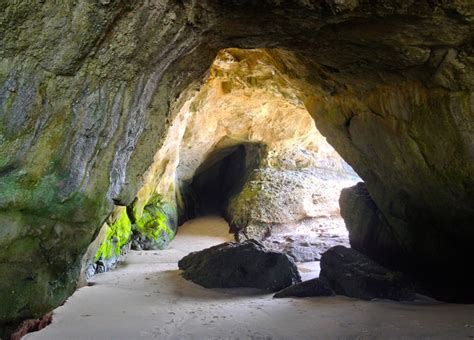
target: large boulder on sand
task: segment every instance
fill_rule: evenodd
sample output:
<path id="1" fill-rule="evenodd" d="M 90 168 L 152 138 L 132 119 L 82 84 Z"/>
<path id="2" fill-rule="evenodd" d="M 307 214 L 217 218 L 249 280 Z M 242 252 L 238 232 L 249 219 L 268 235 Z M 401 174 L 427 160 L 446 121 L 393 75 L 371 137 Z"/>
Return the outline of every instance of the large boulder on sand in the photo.
<path id="1" fill-rule="evenodd" d="M 254 240 L 249 240 L 242 243 L 229 242 L 220 244 L 200 251 L 191 253 L 179 261 L 178 266 L 183 271 L 183 277 L 207 288 L 227 288 L 246 287 L 257 288 L 272 291 L 278 291 L 301 281 L 297 268 L 293 260 L 285 254 L 268 250 L 261 244 Z"/>
<path id="2" fill-rule="evenodd" d="M 402 273 L 388 270 L 364 255 L 353 249 L 341 246 L 337 246 L 330 249 L 324 253 L 321 259 L 321 269 L 320 278 L 328 283 L 335 293 L 366 300 L 370 300 L 375 298 L 388 299 L 400 301 L 412 300 L 416 297 L 413 285 L 406 279 Z"/>

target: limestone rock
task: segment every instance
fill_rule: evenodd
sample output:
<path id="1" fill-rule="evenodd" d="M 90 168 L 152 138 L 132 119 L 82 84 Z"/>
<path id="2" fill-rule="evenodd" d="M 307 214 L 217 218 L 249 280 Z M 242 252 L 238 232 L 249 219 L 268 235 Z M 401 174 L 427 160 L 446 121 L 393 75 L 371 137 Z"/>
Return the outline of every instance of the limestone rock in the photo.
<path id="1" fill-rule="evenodd" d="M 414 287 L 406 277 L 399 272 L 391 271 L 383 267 L 364 255 L 355 250 L 341 246 L 336 246 L 324 253 L 321 259 L 321 268 L 320 279 L 326 281 L 336 294 L 367 300 L 378 298 L 395 300 L 399 301 L 414 300 L 415 296 L 415 292 Z"/>
<path id="2" fill-rule="evenodd" d="M 183 277 L 207 288 L 227 288 L 246 287 L 257 288 L 270 291 L 277 291 L 301 281 L 296 265 L 286 254 L 269 251 L 261 244 L 253 240 L 249 240 L 242 243 L 225 243 L 197 252 L 192 253 L 186 256 L 178 262 L 178 266 L 183 272 Z"/>
<path id="3" fill-rule="evenodd" d="M 311 297 L 326 296 L 330 296 L 335 295 L 328 283 L 323 280 L 319 278 L 308 280 L 283 289 L 273 296 L 275 298 L 301 297 Z"/>

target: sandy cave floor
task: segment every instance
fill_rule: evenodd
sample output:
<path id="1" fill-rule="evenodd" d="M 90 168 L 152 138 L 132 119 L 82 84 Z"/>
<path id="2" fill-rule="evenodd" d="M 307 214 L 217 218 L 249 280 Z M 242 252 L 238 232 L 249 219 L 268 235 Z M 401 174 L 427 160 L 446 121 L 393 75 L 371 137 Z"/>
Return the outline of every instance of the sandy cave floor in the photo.
<path id="1" fill-rule="evenodd" d="M 176 262 L 188 253 L 231 239 L 226 222 L 218 217 L 195 219 L 183 225 L 169 249 L 162 251 L 132 251 L 118 269 L 93 277 L 93 285 L 81 288 L 62 306 L 55 310 L 52 324 L 41 331 L 27 335 L 24 339 L 115 339 L 350 339 L 405 339 L 409 338 L 426 339 L 474 339 L 474 305 L 459 305 L 421 302 L 408 304 L 385 301 L 366 302 L 343 297 L 292 299 L 272 299 L 272 295 L 249 289 L 206 289 L 182 278 Z M 318 271 L 318 263 L 312 262 L 299 266 L 304 280 L 315 277 Z"/>

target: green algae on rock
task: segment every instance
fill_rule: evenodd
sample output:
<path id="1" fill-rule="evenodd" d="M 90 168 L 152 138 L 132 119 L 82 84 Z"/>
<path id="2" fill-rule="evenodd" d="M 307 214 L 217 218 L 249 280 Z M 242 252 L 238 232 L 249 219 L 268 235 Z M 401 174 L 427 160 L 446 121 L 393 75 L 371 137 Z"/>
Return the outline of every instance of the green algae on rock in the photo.
<path id="1" fill-rule="evenodd" d="M 142 212 L 136 210 L 132 207 L 134 224 L 133 225 L 133 237 L 132 248 L 137 249 L 149 250 L 156 249 L 164 249 L 174 237 L 177 229 L 177 209 L 172 203 L 166 202 L 160 194 L 154 194 L 144 207 Z"/>
<path id="2" fill-rule="evenodd" d="M 95 261 L 105 260 L 109 260 L 113 257 L 117 257 L 121 254 L 121 250 L 130 240 L 132 229 L 132 225 L 128 216 L 126 207 L 118 207 L 115 212 L 116 218 L 113 222 L 107 225 L 107 229 L 105 239 L 100 246 L 95 256 Z"/>

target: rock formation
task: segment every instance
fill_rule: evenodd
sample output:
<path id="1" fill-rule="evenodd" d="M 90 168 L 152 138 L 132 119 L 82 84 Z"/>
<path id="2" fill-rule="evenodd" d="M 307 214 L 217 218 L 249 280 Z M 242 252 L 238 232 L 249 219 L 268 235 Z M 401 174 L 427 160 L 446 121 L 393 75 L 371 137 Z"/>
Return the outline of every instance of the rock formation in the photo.
<path id="1" fill-rule="evenodd" d="M 344 189 L 341 192 L 339 203 L 340 203 L 340 211 L 343 218 L 349 231 L 349 238 L 351 247 L 367 255 L 381 263 L 389 266 L 396 267 L 400 260 L 400 250 L 401 246 L 384 217 L 371 198 L 364 183 L 358 183 L 356 186 Z"/>
<path id="2" fill-rule="evenodd" d="M 63 302 L 76 288 L 82 256 L 115 206 L 130 206 L 146 180 L 146 173 L 164 142 L 173 120 L 190 99 L 221 48 L 266 48 L 299 93 L 298 97 L 313 117 L 319 130 L 366 183 L 368 193 L 399 244 L 400 264 L 437 286 L 440 296 L 453 300 L 466 300 L 472 292 L 469 275 L 461 275 L 474 260 L 469 246 L 474 236 L 474 143 L 472 91 L 474 86 L 473 37 L 474 6 L 472 1 L 410 1 L 406 0 L 348 1 L 257 0 L 153 1 L 47 1 L 5 1 L 0 10 L 0 182 L 0 320 L 5 323 L 39 316 Z M 442 266 L 446 280 L 436 281 Z M 136 209 L 141 212 L 148 202 L 145 198 Z"/>
<path id="3" fill-rule="evenodd" d="M 197 252 L 190 253 L 178 262 L 178 266 L 183 272 L 183 277 L 207 288 L 233 288 L 242 287 L 255 288 L 275 292 L 300 282 L 301 280 L 298 270 L 292 259 L 285 254 L 267 250 L 263 245 L 253 240 L 240 243 L 225 243 Z"/>
<path id="4" fill-rule="evenodd" d="M 409 301 L 415 299 L 415 287 L 411 281 L 400 272 L 392 271 L 380 265 L 366 256 L 353 249 L 340 246 L 335 246 L 326 251 L 321 258 L 321 272 L 319 278 L 308 280 L 286 288 L 274 295 L 275 298 L 296 297 L 308 297 L 329 296 L 335 294 L 367 300 L 378 299 L 388 299 L 400 301 Z"/>
<path id="5" fill-rule="evenodd" d="M 164 142 L 144 176 L 144 183 L 131 205 L 125 208 L 118 205 L 98 236 L 88 249 L 83 259 L 83 278 L 114 268 L 128 248 L 139 250 L 164 249 L 173 238 L 179 221 L 199 215 L 220 213 L 227 218 L 238 239 L 251 238 L 262 240 L 273 234 L 265 243 L 275 250 L 288 252 L 297 261 L 312 261 L 319 258 L 320 254 L 335 244 L 347 244 L 346 234 L 335 239 L 331 233 L 324 238 L 320 231 L 317 241 L 305 239 L 296 245 L 283 234 L 283 230 L 294 236 L 296 225 L 321 225 L 331 224 L 331 228 L 344 229 L 342 219 L 327 216 L 327 210 L 339 211 L 334 199 L 343 186 L 339 179 L 352 178 L 346 183 L 353 184 L 355 174 L 319 132 L 288 77 L 270 54 L 264 50 L 225 49 L 219 52 L 203 85 L 197 90 L 193 90 L 186 101 L 178 101 L 173 112 L 170 126 L 163 138 Z M 312 243 L 306 247 L 301 246 L 307 241 Z M 285 240 L 275 241 L 275 236 Z M 308 233 L 308 227 L 300 232 Z"/>
<path id="6" fill-rule="evenodd" d="M 138 193 L 134 206 L 138 208 L 155 192 L 164 196 L 165 201 L 174 202 L 177 198 L 178 215 L 183 219 L 202 213 L 201 209 L 209 210 L 210 198 L 217 202 L 216 210 L 225 214 L 232 226 L 238 230 L 246 230 L 249 236 L 260 240 L 268 225 L 293 222 L 318 215 L 318 207 L 314 199 L 321 175 L 314 172 L 315 168 L 345 174 L 349 167 L 317 130 L 299 95 L 300 91 L 292 85 L 291 79 L 270 53 L 264 50 L 225 49 L 219 52 L 210 69 L 210 73 L 205 82 L 187 101 L 176 108 L 178 112 L 172 121 L 162 148 L 156 154 L 152 165 L 147 172 L 144 186 Z M 211 196 L 204 199 L 200 196 Z"/>
<path id="7" fill-rule="evenodd" d="M 366 256 L 355 250 L 341 246 L 336 246 L 324 253 L 321 259 L 321 271 L 319 279 L 328 284 L 336 294 L 345 295 L 351 297 L 368 300 L 376 298 L 387 299 L 402 301 L 414 300 L 415 296 L 415 291 L 414 286 L 409 279 L 399 272 L 388 270 Z"/>

